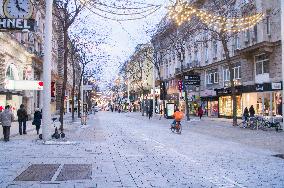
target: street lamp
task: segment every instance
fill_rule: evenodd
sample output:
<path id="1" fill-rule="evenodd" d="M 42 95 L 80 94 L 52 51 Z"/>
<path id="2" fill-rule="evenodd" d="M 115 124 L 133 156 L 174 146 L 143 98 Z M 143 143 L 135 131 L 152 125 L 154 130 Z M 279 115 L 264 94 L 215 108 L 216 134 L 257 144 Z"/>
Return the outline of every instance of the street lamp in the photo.
<path id="1" fill-rule="evenodd" d="M 42 110 L 43 114 L 42 123 L 43 121 L 42 131 L 43 141 L 47 141 L 49 137 L 49 128 L 51 124 L 51 104 L 50 106 L 51 100 L 51 70 L 52 50 L 52 16 L 53 0 L 46 0 L 46 7 L 45 26 L 45 30 L 44 49 L 44 53 L 43 74 L 44 89 L 43 96 L 43 106 Z"/>

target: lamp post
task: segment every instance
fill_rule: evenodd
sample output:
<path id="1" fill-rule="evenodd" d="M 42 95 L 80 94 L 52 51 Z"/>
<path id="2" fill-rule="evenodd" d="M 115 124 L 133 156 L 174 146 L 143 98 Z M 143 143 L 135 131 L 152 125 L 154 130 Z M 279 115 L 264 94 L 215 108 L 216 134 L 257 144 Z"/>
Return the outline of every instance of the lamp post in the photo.
<path id="1" fill-rule="evenodd" d="M 281 55 L 282 59 L 282 102 L 281 100 L 282 104 L 282 116 L 283 118 L 284 104 L 284 87 L 283 89 L 284 83 L 284 2 L 283 0 L 279 2 L 281 2 L 281 39 L 282 53 L 282 57 Z"/>
<path id="2" fill-rule="evenodd" d="M 51 70 L 52 50 L 52 14 L 53 0 L 46 0 L 46 9 L 45 26 L 45 30 L 44 49 L 44 53 L 43 74 L 44 87 L 43 94 L 43 109 L 42 107 L 43 116 L 42 123 L 43 121 L 42 133 L 44 142 L 45 141 L 47 141 L 49 137 L 49 128 L 51 124 L 51 104 L 50 106 L 51 100 Z"/>

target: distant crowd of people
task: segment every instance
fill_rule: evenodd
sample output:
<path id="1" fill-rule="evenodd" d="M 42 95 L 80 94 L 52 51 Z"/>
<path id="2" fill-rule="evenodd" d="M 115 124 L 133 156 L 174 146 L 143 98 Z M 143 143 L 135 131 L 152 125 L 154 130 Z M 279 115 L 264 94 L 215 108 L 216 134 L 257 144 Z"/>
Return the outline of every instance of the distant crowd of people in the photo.
<path id="1" fill-rule="evenodd" d="M 12 123 L 15 119 L 15 118 L 10 106 L 8 105 L 6 105 L 4 111 L 0 113 L 0 124 L 2 125 L 3 131 L 4 140 L 5 142 L 9 141 L 10 137 L 10 131 L 12 124 Z M 28 116 L 27 111 L 24 105 L 22 103 L 17 111 L 17 115 L 19 132 L 20 135 L 27 134 L 27 126 Z M 40 129 L 42 117 L 42 113 L 39 109 L 35 109 L 34 118 L 32 122 L 32 125 L 34 125 L 38 135 Z"/>

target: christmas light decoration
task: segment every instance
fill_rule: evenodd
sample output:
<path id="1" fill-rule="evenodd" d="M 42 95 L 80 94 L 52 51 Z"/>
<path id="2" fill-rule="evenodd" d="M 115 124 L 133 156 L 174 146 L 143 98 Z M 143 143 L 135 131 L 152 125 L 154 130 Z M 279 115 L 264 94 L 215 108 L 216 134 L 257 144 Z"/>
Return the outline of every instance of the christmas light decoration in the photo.
<path id="1" fill-rule="evenodd" d="M 227 32 L 238 32 L 243 31 L 255 26 L 255 25 L 263 19 L 264 15 L 263 13 L 256 13 L 256 14 L 245 17 L 240 17 L 228 18 L 221 16 L 217 16 L 213 14 L 211 14 L 203 10 L 197 9 L 189 5 L 188 2 L 184 1 L 177 1 L 175 5 L 170 7 L 169 10 L 168 16 L 179 26 L 186 22 L 191 20 L 191 18 L 195 16 L 205 24 L 216 29 Z"/>

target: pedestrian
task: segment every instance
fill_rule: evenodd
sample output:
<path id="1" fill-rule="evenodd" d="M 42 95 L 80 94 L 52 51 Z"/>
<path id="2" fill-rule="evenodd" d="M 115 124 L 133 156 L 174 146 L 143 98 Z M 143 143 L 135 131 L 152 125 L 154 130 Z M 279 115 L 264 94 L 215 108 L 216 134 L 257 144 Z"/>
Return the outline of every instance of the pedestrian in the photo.
<path id="1" fill-rule="evenodd" d="M 163 109 L 160 109 L 160 117 L 159 119 L 160 121 L 163 115 Z"/>
<path id="2" fill-rule="evenodd" d="M 8 104 L 6 107 L 5 105 L 5 109 L 4 111 L 0 113 L 0 121 L 2 125 L 3 129 L 4 140 L 5 142 L 9 141 L 10 133 L 10 129 L 12 122 L 14 119 L 14 114 L 11 112 L 10 107 Z"/>
<path id="3" fill-rule="evenodd" d="M 32 124 L 36 126 L 37 135 L 38 133 L 39 135 L 39 131 L 41 124 L 42 114 L 40 110 L 38 109 L 36 109 L 34 115 L 34 119 L 32 123 Z"/>
<path id="4" fill-rule="evenodd" d="M 18 109 L 17 113 L 19 125 L 19 133 L 20 135 L 24 134 L 28 134 L 26 132 L 26 123 L 28 116 L 27 117 L 27 112 L 24 105 L 22 103 L 20 106 L 20 109 Z"/>
<path id="5" fill-rule="evenodd" d="M 153 109 L 150 107 L 147 109 L 149 109 L 148 112 L 149 121 L 152 117 L 153 115 Z"/>
<path id="6" fill-rule="evenodd" d="M 203 111 L 202 107 L 199 107 L 198 110 L 198 116 L 200 117 L 200 121 L 203 115 Z"/>
<path id="7" fill-rule="evenodd" d="M 245 121 L 247 121 L 249 116 L 249 111 L 247 107 L 246 106 L 243 113 L 243 117 Z"/>
<path id="8" fill-rule="evenodd" d="M 254 117 L 255 115 L 255 110 L 252 104 L 251 107 L 249 109 L 250 117 Z"/>

